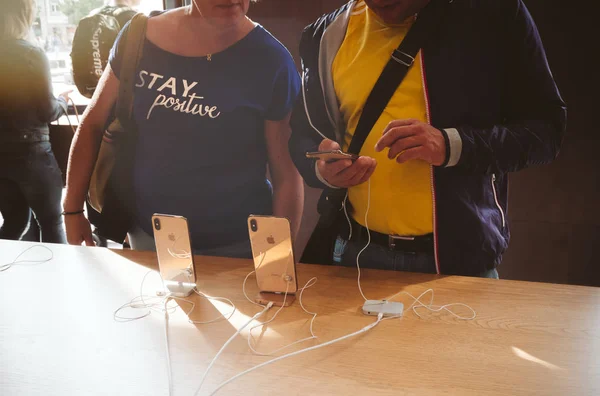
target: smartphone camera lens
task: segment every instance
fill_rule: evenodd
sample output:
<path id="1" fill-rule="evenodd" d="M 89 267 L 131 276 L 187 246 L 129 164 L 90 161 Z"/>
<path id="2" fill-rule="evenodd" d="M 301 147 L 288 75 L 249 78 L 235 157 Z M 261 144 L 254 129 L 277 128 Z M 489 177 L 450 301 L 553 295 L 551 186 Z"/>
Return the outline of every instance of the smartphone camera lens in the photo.
<path id="1" fill-rule="evenodd" d="M 254 232 L 256 232 L 258 228 L 257 223 L 255 219 L 252 219 L 250 222 L 251 230 Z"/>
<path id="2" fill-rule="evenodd" d="M 160 220 L 157 218 L 155 218 L 154 221 L 154 226 L 156 230 L 160 230 L 161 228 Z"/>

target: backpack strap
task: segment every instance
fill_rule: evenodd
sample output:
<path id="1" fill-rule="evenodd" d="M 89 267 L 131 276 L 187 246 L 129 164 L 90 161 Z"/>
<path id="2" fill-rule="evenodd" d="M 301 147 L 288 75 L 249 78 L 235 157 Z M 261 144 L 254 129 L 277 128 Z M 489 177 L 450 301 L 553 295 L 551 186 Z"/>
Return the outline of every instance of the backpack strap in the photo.
<path id="1" fill-rule="evenodd" d="M 142 13 L 138 13 L 132 19 L 128 29 L 123 60 L 121 65 L 119 91 L 116 106 L 116 114 L 119 120 L 127 131 L 132 131 L 132 121 L 133 97 L 135 74 L 138 65 L 142 55 L 148 17 Z"/>
<path id="2" fill-rule="evenodd" d="M 116 106 L 116 113 L 117 119 L 121 125 L 122 136 L 120 136 L 117 143 L 113 168 L 106 186 L 104 205 L 97 225 L 98 233 L 108 238 L 119 242 L 124 240 L 133 223 L 133 216 L 135 205 L 135 200 L 132 188 L 133 182 L 133 156 L 137 139 L 137 129 L 132 118 L 132 111 L 133 107 L 135 72 L 141 58 L 146 28 L 147 17 L 141 13 L 135 15 L 132 19 L 127 32 L 124 52 L 120 70 L 120 78 L 119 91 Z"/>

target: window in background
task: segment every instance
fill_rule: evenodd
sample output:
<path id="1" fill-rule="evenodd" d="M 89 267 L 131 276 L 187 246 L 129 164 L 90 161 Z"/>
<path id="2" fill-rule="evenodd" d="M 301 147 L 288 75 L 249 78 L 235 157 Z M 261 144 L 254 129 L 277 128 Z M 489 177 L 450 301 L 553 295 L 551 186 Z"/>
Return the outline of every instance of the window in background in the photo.
<path id="1" fill-rule="evenodd" d="M 37 6 L 37 12 L 32 31 L 30 40 L 45 50 L 49 60 L 54 93 L 58 94 L 67 90 L 74 90 L 71 95 L 76 105 L 87 105 L 91 100 L 80 95 L 74 84 L 72 74 L 72 64 L 70 54 L 73 37 L 79 20 L 87 15 L 93 10 L 105 5 L 105 0 L 36 0 Z M 148 14 L 152 10 L 163 10 L 163 0 L 141 0 L 139 6 L 133 7 L 139 11 Z"/>

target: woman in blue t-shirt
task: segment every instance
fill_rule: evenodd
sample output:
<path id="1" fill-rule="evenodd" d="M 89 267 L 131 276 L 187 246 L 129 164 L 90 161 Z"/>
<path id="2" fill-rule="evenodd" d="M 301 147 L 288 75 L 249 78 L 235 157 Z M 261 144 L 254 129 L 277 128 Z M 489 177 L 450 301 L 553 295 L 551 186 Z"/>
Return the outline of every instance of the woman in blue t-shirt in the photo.
<path id="1" fill-rule="evenodd" d="M 192 5 L 162 13 L 149 19 L 141 58 L 136 73 L 133 114 L 138 133 L 133 163 L 133 184 L 135 207 L 129 238 L 134 249 L 153 249 L 151 215 L 157 212 L 188 217 L 194 250 L 204 254 L 238 257 L 251 257 L 246 220 L 249 214 L 270 214 L 290 218 L 294 235 L 299 227 L 303 204 L 303 184 L 290 158 L 287 146 L 290 133 L 289 116 L 300 87 L 300 80 L 291 55 L 269 32 L 246 17 L 250 0 L 195 0 Z M 64 206 L 66 217 L 68 243 L 93 245 L 89 223 L 81 212 L 103 130 L 117 97 L 124 46 L 129 29 L 127 25 L 115 43 L 105 72 L 72 145 L 68 170 L 67 193 Z M 266 178 L 267 165 L 272 184 Z"/>

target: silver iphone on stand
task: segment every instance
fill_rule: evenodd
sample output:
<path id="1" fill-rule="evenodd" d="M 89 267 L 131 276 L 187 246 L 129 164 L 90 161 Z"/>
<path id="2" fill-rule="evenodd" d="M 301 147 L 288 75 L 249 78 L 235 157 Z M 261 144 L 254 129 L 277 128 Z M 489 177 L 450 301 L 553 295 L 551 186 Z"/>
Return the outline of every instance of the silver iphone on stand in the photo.
<path id="1" fill-rule="evenodd" d="M 154 237 L 160 273 L 167 292 L 174 296 L 181 297 L 189 296 L 193 291 L 196 286 L 196 273 L 187 220 L 185 217 L 161 214 L 154 214 L 152 218 Z"/>

